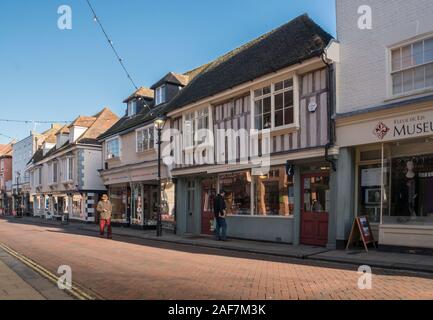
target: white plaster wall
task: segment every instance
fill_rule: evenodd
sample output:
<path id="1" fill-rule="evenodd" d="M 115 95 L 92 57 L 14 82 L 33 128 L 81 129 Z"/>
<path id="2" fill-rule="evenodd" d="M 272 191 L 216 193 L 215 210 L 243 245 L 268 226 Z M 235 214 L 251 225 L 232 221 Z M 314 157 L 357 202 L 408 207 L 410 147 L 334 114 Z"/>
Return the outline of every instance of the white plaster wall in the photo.
<path id="1" fill-rule="evenodd" d="M 341 62 L 337 71 L 339 78 L 337 84 L 337 113 L 349 112 L 382 104 L 389 98 L 388 93 L 388 63 L 389 46 L 391 46 L 418 36 L 433 33 L 433 0 L 336 0 L 337 24 L 337 38 L 341 45 Z M 372 30 L 362 30 L 358 28 L 358 8 L 362 5 L 369 5 L 372 10 Z"/>

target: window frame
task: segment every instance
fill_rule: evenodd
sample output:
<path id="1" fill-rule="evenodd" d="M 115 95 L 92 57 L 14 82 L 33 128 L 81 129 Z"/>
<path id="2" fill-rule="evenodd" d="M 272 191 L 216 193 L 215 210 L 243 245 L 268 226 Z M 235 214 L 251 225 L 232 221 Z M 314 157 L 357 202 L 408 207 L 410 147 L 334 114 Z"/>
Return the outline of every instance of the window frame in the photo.
<path id="1" fill-rule="evenodd" d="M 269 81 L 258 84 L 251 88 L 250 93 L 251 105 L 250 110 L 251 108 L 251 128 L 259 131 L 260 133 L 262 130 L 281 131 L 279 130 L 299 129 L 299 77 L 297 73 L 290 73 L 288 74 L 282 75 Z M 280 126 L 275 126 L 275 96 L 279 94 L 292 90 L 293 102 L 293 123 L 289 124 L 284 124 Z M 268 128 L 264 128 L 258 129 L 256 126 L 256 116 L 255 103 L 257 100 L 261 100 L 268 97 L 272 98 L 271 99 L 271 126 Z M 277 83 L 286 81 L 287 80 L 292 80 L 292 87 L 284 88 L 279 90 L 275 90 L 275 86 Z M 256 98 L 255 91 L 261 89 L 270 85 L 270 93 L 257 97 Z M 285 111 L 284 102 L 281 110 Z"/>
<path id="2" fill-rule="evenodd" d="M 135 99 L 131 99 L 133 100 L 128 101 L 127 106 L 127 113 L 128 117 L 131 117 L 137 114 L 137 101 Z"/>
<path id="3" fill-rule="evenodd" d="M 195 136 L 198 131 L 205 128 L 198 128 L 199 120 L 207 118 L 207 130 L 213 130 L 212 125 L 213 121 L 212 116 L 212 108 L 209 104 L 208 106 L 203 106 L 196 109 L 192 111 L 184 112 L 182 115 L 182 136 L 184 143 L 185 150 L 190 150 L 195 148 L 199 145 L 205 141 L 195 141 Z M 187 116 L 191 116 L 192 126 L 191 137 L 187 136 L 185 128 L 185 124 Z M 199 113 L 206 110 L 207 112 L 206 116 L 199 117 Z M 189 142 L 193 142 L 190 145 Z"/>
<path id="4" fill-rule="evenodd" d="M 106 160 L 116 159 L 120 159 L 121 155 L 121 140 L 119 136 L 117 136 L 106 140 L 105 152 L 105 156 Z M 113 157 L 109 157 L 108 150 L 109 150 L 108 147 L 109 143 L 113 142 L 113 141 L 117 140 L 118 142 L 118 155 L 113 155 Z"/>
<path id="5" fill-rule="evenodd" d="M 156 88 L 155 93 L 155 105 L 159 105 L 166 102 L 166 86 L 165 84 Z"/>
<path id="6" fill-rule="evenodd" d="M 426 67 L 430 65 L 433 69 L 433 60 L 425 62 L 425 42 L 429 40 L 433 41 L 433 34 L 431 33 L 427 35 L 398 43 L 388 47 L 387 54 L 388 63 L 387 64 L 387 72 L 388 86 L 387 93 L 388 99 L 395 99 L 427 92 L 433 91 L 433 85 L 426 86 Z M 410 46 L 411 50 L 411 60 L 414 56 L 413 46 L 418 43 L 423 42 L 423 48 L 422 52 L 423 56 L 423 62 L 419 64 L 413 64 L 409 67 L 403 67 L 403 48 Z M 424 68 L 424 86 L 421 88 L 415 89 L 415 79 L 416 77 L 414 73 L 416 69 L 421 67 Z M 412 89 L 407 91 L 404 90 L 404 72 L 408 71 L 412 71 Z M 400 50 L 400 66 L 398 70 L 393 70 L 393 52 L 398 49 Z M 394 81 L 393 76 L 397 74 L 401 74 L 401 91 L 398 93 L 394 93 Z"/>
<path id="7" fill-rule="evenodd" d="M 137 153 L 141 153 L 155 150 L 157 142 L 156 141 L 156 130 L 153 124 L 148 126 L 136 129 L 135 132 L 136 152 Z M 144 133 L 146 130 L 148 135 L 147 141 L 148 139 L 147 148 L 144 148 L 144 143 L 141 151 L 139 148 L 139 141 L 138 136 L 139 138 L 139 133 Z M 151 145 L 150 132 L 153 132 L 153 145 Z M 143 142 L 144 142 L 144 136 L 143 138 Z"/>

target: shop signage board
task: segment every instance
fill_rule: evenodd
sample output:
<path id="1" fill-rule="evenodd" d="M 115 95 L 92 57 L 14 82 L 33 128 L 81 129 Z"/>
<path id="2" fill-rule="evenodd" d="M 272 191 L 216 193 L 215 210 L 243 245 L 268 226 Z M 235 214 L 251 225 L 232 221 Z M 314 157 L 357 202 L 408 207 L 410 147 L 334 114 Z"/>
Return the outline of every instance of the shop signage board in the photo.
<path id="1" fill-rule="evenodd" d="M 420 137 L 433 136 L 433 109 L 428 111 L 420 112 L 398 116 L 392 116 L 361 121 L 357 123 L 352 123 L 345 125 L 337 126 L 337 135 L 338 145 L 341 147 L 366 144 L 401 140 Z"/>
<path id="2" fill-rule="evenodd" d="M 376 246 L 375 242 L 369 221 L 368 216 L 359 216 L 355 218 L 352 227 L 347 245 L 345 250 L 349 249 L 352 244 L 360 240 L 362 241 L 365 249 L 368 253 L 368 244 L 372 243 L 375 248 Z"/>

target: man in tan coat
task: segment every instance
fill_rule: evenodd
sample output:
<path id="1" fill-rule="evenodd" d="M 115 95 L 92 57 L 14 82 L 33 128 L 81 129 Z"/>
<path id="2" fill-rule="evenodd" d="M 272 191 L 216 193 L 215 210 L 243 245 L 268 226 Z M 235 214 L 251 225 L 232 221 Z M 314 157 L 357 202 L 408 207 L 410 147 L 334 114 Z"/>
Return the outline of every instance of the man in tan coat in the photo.
<path id="1" fill-rule="evenodd" d="M 97 212 L 99 213 L 100 227 L 100 236 L 104 238 L 105 226 L 107 226 L 107 238 L 110 239 L 112 238 L 111 220 L 112 210 L 112 205 L 108 198 L 107 194 L 104 194 L 99 202 L 97 206 Z"/>

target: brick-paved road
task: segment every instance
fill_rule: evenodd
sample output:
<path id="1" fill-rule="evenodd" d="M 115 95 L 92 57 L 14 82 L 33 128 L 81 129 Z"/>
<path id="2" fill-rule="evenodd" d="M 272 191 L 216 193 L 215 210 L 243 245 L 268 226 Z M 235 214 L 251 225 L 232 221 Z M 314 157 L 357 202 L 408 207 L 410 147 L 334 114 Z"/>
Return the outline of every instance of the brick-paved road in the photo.
<path id="1" fill-rule="evenodd" d="M 0 219 L 0 241 L 51 270 L 55 273 L 59 265 L 66 264 L 72 267 L 74 281 L 108 299 L 433 299 L 433 276 L 374 269 L 373 290 L 358 290 L 357 285 L 358 276 L 355 267 L 283 258 L 180 245 L 117 237 L 112 241 L 95 237 L 93 233 L 82 231 L 66 231 L 60 228 L 16 223 Z"/>

